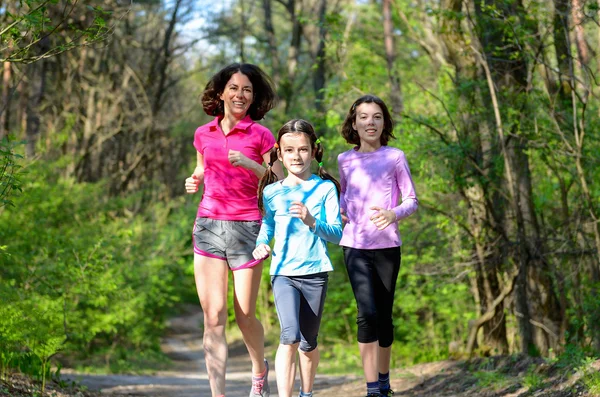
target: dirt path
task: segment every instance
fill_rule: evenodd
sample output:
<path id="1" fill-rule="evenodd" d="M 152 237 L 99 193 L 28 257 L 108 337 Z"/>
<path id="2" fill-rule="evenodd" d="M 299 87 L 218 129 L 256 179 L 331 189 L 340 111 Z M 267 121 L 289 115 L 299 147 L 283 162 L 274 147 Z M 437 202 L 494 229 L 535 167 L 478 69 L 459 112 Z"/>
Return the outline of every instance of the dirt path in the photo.
<path id="1" fill-rule="evenodd" d="M 562 368 L 549 366 L 540 358 L 506 356 L 469 361 L 444 361 L 421 364 L 391 371 L 391 381 L 396 397 L 427 397 L 431 396 L 448 397 L 544 397 L 599 396 L 589 392 L 579 380 L 582 374 L 571 377 Z M 171 370 L 158 372 L 151 376 L 117 375 L 82 375 L 66 370 L 62 370 L 63 378 L 77 381 L 91 390 L 100 390 L 103 395 L 118 396 L 207 397 L 211 395 L 205 368 L 200 329 L 202 314 L 196 307 L 186 314 L 169 321 L 169 334 L 163 339 L 162 350 L 174 361 Z M 227 397 L 247 397 L 251 381 L 250 370 L 251 364 L 245 347 L 241 341 L 231 341 L 229 348 L 229 357 L 227 373 Z M 330 376 L 320 374 L 315 381 L 315 396 L 365 397 L 365 386 L 361 377 L 353 376 Z M 276 389 L 276 374 L 273 368 L 270 377 L 272 397 L 278 397 Z M 527 386 L 535 376 L 539 376 L 539 384 L 533 389 Z M 266 353 L 272 364 L 274 360 L 274 352 L 271 346 Z M 594 371 L 600 371 L 600 359 L 592 364 Z M 295 390 L 299 388 L 297 379 Z"/>
<path id="2" fill-rule="evenodd" d="M 202 397 L 211 395 L 205 367 L 200 328 L 202 313 L 198 310 L 190 310 L 188 314 L 171 319 L 168 325 L 169 333 L 163 340 L 162 349 L 174 363 L 170 371 L 160 371 L 152 375 L 86 375 L 78 374 L 71 370 L 62 370 L 62 376 L 65 380 L 76 381 L 92 390 L 99 390 L 105 395 L 189 397 Z M 227 397 L 248 396 L 251 382 L 250 370 L 251 366 L 245 346 L 239 341 L 230 344 L 227 372 Z M 323 390 L 354 381 L 357 377 L 323 376 L 318 376 L 315 383 L 315 389 Z M 271 368 L 270 378 L 271 392 L 271 397 L 277 397 L 275 371 Z"/>

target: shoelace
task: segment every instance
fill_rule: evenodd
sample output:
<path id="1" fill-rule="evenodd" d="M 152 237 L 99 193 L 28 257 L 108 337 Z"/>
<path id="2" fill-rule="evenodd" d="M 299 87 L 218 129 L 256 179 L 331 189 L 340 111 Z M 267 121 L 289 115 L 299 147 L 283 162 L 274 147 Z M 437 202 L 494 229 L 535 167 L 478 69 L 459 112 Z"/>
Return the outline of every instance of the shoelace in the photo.
<path id="1" fill-rule="evenodd" d="M 262 395 L 262 392 L 264 384 L 265 379 L 264 377 L 256 379 L 254 377 L 252 381 L 253 393 L 257 395 Z"/>

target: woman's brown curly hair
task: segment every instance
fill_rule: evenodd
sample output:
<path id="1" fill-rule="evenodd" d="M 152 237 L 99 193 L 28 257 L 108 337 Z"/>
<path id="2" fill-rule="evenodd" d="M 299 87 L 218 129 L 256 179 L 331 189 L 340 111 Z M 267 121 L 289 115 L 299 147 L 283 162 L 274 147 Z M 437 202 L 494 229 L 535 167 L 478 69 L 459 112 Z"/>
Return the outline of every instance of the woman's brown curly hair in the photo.
<path id="1" fill-rule="evenodd" d="M 233 74 L 239 72 L 247 76 L 252 84 L 253 92 L 254 96 L 253 101 L 247 113 L 253 120 L 261 120 L 267 112 L 271 110 L 276 104 L 276 96 L 271 79 L 257 66 L 252 64 L 238 63 L 233 63 L 222 69 L 213 76 L 206 86 L 202 96 L 202 102 L 205 113 L 212 116 L 222 116 L 224 113 L 224 108 L 223 101 L 219 98 L 223 92 L 227 83 Z"/>

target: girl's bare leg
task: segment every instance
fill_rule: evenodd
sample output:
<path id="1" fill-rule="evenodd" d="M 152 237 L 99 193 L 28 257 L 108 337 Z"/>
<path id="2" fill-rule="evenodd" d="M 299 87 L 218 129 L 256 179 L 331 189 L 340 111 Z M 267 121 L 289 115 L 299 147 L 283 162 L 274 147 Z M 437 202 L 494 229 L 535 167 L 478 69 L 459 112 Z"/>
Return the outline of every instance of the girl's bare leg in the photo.
<path id="1" fill-rule="evenodd" d="M 299 343 L 291 345 L 286 345 L 280 344 L 276 354 L 275 367 L 277 378 L 278 397 L 292 397 L 294 383 L 296 370 L 296 351 L 297 353 Z"/>
<path id="2" fill-rule="evenodd" d="M 299 354 L 299 360 L 301 383 L 301 387 L 303 392 L 311 392 L 313 388 L 316 372 L 320 359 L 320 355 L 318 347 L 313 350 L 309 352 L 305 352 L 301 350 L 298 350 Z"/>

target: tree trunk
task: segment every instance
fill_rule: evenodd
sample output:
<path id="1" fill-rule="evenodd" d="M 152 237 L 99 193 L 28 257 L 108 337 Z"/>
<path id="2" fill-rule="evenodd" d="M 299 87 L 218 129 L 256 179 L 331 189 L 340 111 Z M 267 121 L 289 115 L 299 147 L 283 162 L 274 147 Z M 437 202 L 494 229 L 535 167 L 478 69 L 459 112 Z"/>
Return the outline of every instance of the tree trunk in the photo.
<path id="1" fill-rule="evenodd" d="M 457 89 L 461 112 L 460 117 L 462 129 L 457 139 L 473 144 L 467 145 L 471 150 L 464 156 L 473 160 L 476 169 L 466 172 L 475 177 L 469 177 L 469 186 L 462 186 L 461 190 L 468 203 L 469 228 L 473 241 L 475 263 L 474 267 L 479 308 L 480 313 L 489 316 L 490 305 L 501 295 L 501 288 L 498 278 L 498 269 L 503 260 L 502 250 L 505 240 L 499 232 L 502 205 L 493 205 L 501 201 L 498 195 L 499 188 L 490 188 L 485 185 L 500 179 L 493 172 L 493 164 L 498 153 L 486 119 L 480 119 L 478 115 L 472 113 L 471 109 L 485 108 L 482 96 L 478 89 L 471 91 Z M 455 67 L 454 86 L 459 87 L 465 82 L 481 79 L 480 71 L 477 67 L 475 58 L 463 50 L 467 46 L 460 19 L 449 17 L 442 20 L 442 41 L 446 51 L 439 56 L 445 56 L 445 62 Z M 494 306 L 492 316 L 483 323 L 483 340 L 486 346 L 499 354 L 509 353 L 506 332 L 506 321 L 504 313 L 504 302 L 501 301 Z M 461 0 L 447 0 L 443 6 L 457 14 L 461 12 L 463 4 Z"/>
<path id="2" fill-rule="evenodd" d="M 27 142 L 25 148 L 25 153 L 28 158 L 33 158 L 36 153 L 36 146 L 40 131 L 40 109 L 45 92 L 46 86 L 46 77 L 47 61 L 43 60 L 28 65 L 29 73 L 29 88 L 32 93 L 27 102 L 26 115 L 26 136 Z M 38 50 L 40 54 L 46 53 L 49 49 L 50 42 L 48 36 L 40 41 Z"/>
<path id="3" fill-rule="evenodd" d="M 296 17 L 296 4 L 295 0 L 288 0 L 285 4 L 287 10 L 292 24 L 292 35 L 288 51 L 287 62 L 287 76 L 281 80 L 281 87 L 282 98 L 284 99 L 284 114 L 289 114 L 294 96 L 294 85 L 296 78 L 297 69 L 299 60 L 301 41 L 303 26 L 300 19 Z"/>
<path id="4" fill-rule="evenodd" d="M 3 81 L 0 102 L 0 140 L 10 132 L 10 101 L 11 95 L 9 95 L 9 89 L 11 85 L 11 62 L 4 62 L 3 64 L 2 83 Z"/>
<path id="5" fill-rule="evenodd" d="M 556 91 L 553 86 L 552 95 L 558 91 L 560 99 L 563 104 L 569 99 L 569 94 L 571 90 L 570 81 L 570 75 L 571 63 L 569 47 L 569 0 L 554 0 L 554 17 L 553 28 L 554 44 L 556 56 L 556 60 L 559 72 L 559 79 L 560 85 Z"/>
<path id="6" fill-rule="evenodd" d="M 584 19 L 584 5 L 581 0 L 572 0 L 572 17 L 575 35 L 574 36 L 576 45 L 578 52 L 578 58 L 581 66 L 583 67 L 588 65 L 590 58 L 590 52 L 587 43 L 585 39 L 585 34 L 583 25 Z"/>
<path id="7" fill-rule="evenodd" d="M 244 6 L 244 0 L 239 0 L 240 10 L 240 17 L 239 52 L 239 59 L 241 63 L 245 63 L 245 38 L 247 26 L 246 25 L 246 12 Z"/>
<path id="8" fill-rule="evenodd" d="M 162 48 L 162 57 L 160 57 L 159 68 L 159 79 L 158 84 L 155 90 L 154 100 L 152 108 L 153 117 L 157 115 L 161 107 L 162 100 L 165 93 L 165 88 L 167 76 L 167 70 L 170 64 L 172 56 L 171 47 L 175 26 L 178 21 L 178 13 L 182 0 L 177 0 L 174 6 L 169 23 L 164 36 Z"/>
<path id="9" fill-rule="evenodd" d="M 393 115 L 399 118 L 403 110 L 403 103 L 400 76 L 396 71 L 394 66 L 396 58 L 395 46 L 393 37 L 394 33 L 393 24 L 391 14 L 391 0 L 383 0 L 383 17 L 384 39 L 388 76 L 390 83 L 390 98 L 392 111 Z"/>
<path id="10" fill-rule="evenodd" d="M 319 15 L 319 35 L 318 44 L 315 56 L 315 61 L 316 67 L 313 73 L 313 88 L 315 96 L 315 107 L 319 115 L 320 120 L 324 114 L 325 110 L 323 103 L 325 83 L 326 79 L 325 74 L 325 47 L 326 25 L 325 17 L 326 15 L 326 0 L 319 0 L 318 17 Z"/>
<path id="11" fill-rule="evenodd" d="M 281 68 L 279 59 L 277 45 L 275 32 L 272 19 L 272 13 L 271 0 L 263 0 L 264 22 L 264 26 L 267 36 L 268 50 L 270 57 L 272 69 L 272 73 L 271 75 L 276 86 L 278 86 L 280 81 L 281 75 L 280 67 Z"/>
<path id="12" fill-rule="evenodd" d="M 506 37 L 503 28 L 509 18 L 514 17 L 523 20 L 523 7 L 517 1 L 499 4 L 490 0 L 485 0 L 485 5 L 496 10 L 489 16 L 478 1 L 474 5 L 479 27 L 479 40 L 483 47 L 484 54 L 480 59 L 486 71 L 490 93 L 493 102 L 497 129 L 505 158 L 505 171 L 510 191 L 511 206 L 516 223 L 512 229 L 506 231 L 516 237 L 519 249 L 513 253 L 515 263 L 519 263 L 519 272 L 517 284 L 517 305 L 522 341 L 522 353 L 533 354 L 537 352 L 546 355 L 550 349 L 558 350 L 560 346 L 558 334 L 562 323 L 560 303 L 556 295 L 550 267 L 544 258 L 544 245 L 541 240 L 539 227 L 533 202 L 527 137 L 516 129 L 527 124 L 526 114 L 527 66 L 525 55 L 510 37 Z M 503 117 L 500 112 L 499 101 L 506 101 L 510 108 L 517 106 L 515 119 L 506 116 L 511 125 L 510 138 L 504 136 Z"/>

